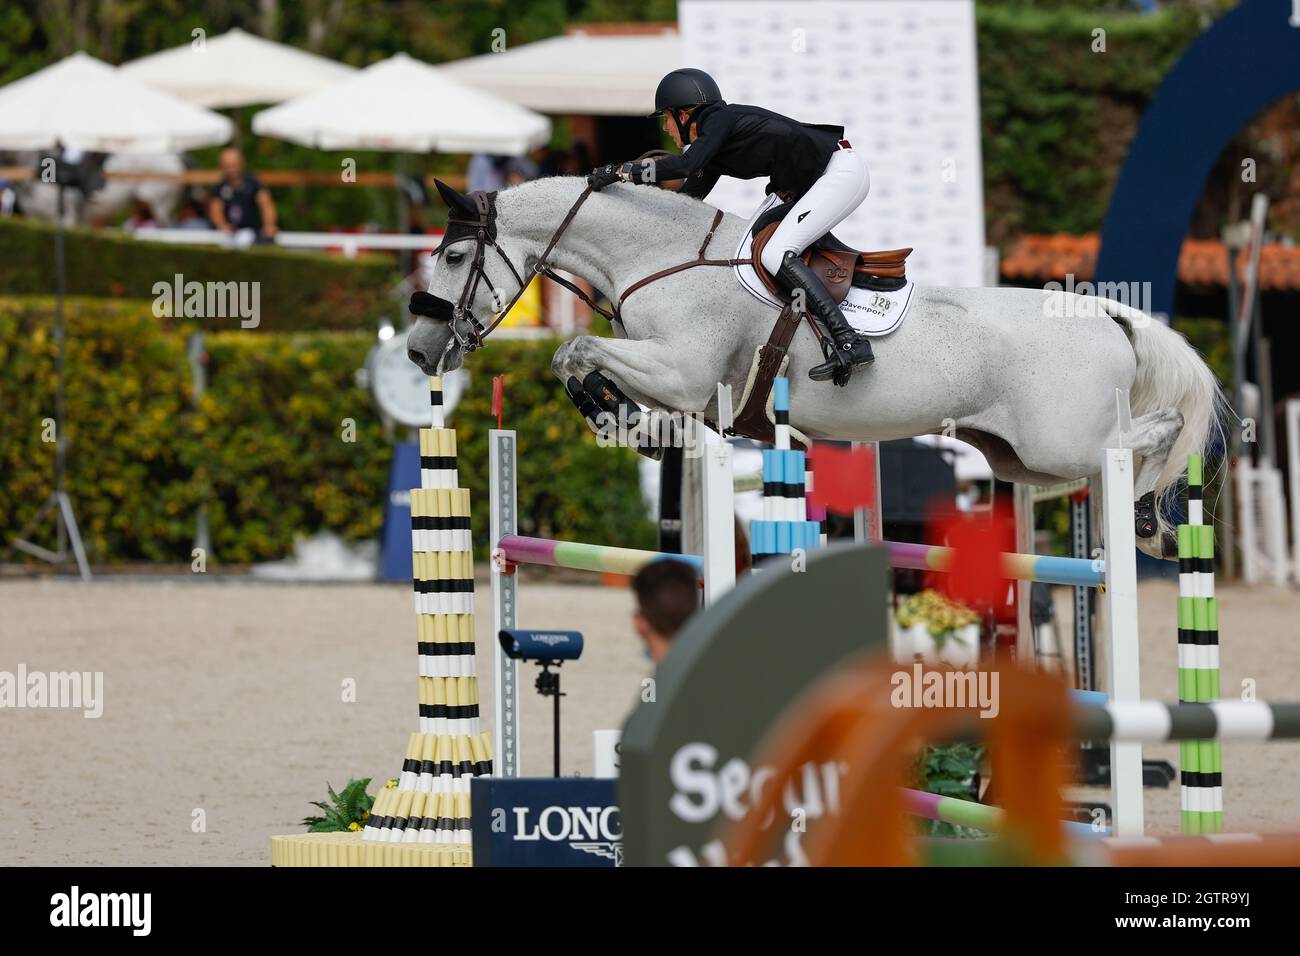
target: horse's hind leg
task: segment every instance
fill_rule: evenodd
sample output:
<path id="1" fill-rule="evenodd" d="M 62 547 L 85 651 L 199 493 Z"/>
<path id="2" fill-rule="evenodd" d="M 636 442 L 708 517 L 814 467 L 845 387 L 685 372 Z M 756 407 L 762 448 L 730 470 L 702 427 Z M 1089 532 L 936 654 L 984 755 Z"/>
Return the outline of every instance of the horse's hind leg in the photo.
<path id="1" fill-rule="evenodd" d="M 1124 435 L 1126 444 L 1132 449 L 1135 461 L 1140 461 L 1134 480 L 1135 496 L 1139 499 L 1155 489 L 1157 481 L 1167 462 L 1169 453 L 1181 432 L 1184 422 L 1182 414 L 1175 408 L 1166 408 L 1133 419 L 1131 430 Z"/>
<path id="2" fill-rule="evenodd" d="M 1176 408 L 1166 408 L 1133 419 L 1131 430 L 1124 437 L 1138 465 L 1134 478 L 1135 510 L 1135 528 L 1139 549 L 1161 559 L 1176 551 L 1176 540 L 1172 540 L 1172 531 L 1163 513 L 1163 502 L 1158 501 L 1154 492 L 1158 479 L 1168 460 L 1168 456 L 1184 425 L 1183 415 Z"/>

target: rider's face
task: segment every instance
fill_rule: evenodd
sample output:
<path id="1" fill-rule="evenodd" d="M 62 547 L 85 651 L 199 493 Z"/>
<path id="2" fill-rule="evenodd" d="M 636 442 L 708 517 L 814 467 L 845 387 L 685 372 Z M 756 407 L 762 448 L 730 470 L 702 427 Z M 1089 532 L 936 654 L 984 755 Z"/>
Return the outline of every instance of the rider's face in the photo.
<path id="1" fill-rule="evenodd" d="M 665 110 L 661 115 L 662 128 L 666 131 L 678 148 L 682 148 L 684 144 L 679 131 L 677 123 L 672 120 L 671 111 Z M 679 117 L 685 111 L 678 111 Z"/>

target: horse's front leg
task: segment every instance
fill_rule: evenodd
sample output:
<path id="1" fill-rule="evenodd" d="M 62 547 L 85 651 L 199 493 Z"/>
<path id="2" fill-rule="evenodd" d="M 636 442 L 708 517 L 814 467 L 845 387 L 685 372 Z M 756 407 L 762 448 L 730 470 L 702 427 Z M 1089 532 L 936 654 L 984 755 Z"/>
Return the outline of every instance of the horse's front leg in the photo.
<path id="1" fill-rule="evenodd" d="M 643 424 L 638 404 L 673 411 L 702 412 L 712 394 L 711 385 L 694 381 L 684 369 L 687 364 L 681 352 L 656 342 L 583 336 L 570 340 L 558 349 L 552 361 L 552 368 L 594 432 L 603 434 L 613 427 L 642 453 L 654 458 L 660 457 L 662 445 L 680 441 L 670 420 Z"/>

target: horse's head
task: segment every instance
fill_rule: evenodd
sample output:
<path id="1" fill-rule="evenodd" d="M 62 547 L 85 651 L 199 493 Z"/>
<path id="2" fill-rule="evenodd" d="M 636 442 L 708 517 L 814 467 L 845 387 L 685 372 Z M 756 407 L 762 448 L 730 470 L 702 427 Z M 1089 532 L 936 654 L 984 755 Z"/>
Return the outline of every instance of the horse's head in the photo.
<path id="1" fill-rule="evenodd" d="M 407 338 L 408 357 L 427 374 L 441 374 L 461 366 L 465 354 L 480 346 L 483 331 L 491 325 L 491 318 L 511 305 L 526 280 L 522 258 L 515 258 L 498 241 L 495 193 L 477 192 L 465 195 L 437 180 L 437 188 L 449 210 L 448 227 L 436 255 L 428 291 L 413 295 L 410 308 L 417 319 Z"/>

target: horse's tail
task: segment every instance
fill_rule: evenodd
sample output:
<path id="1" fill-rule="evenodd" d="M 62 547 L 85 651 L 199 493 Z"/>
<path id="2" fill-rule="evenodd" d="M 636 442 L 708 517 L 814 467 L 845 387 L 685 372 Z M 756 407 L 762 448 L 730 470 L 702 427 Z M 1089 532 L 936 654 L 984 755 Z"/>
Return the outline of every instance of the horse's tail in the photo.
<path id="1" fill-rule="evenodd" d="M 1156 483 L 1156 500 L 1161 532 L 1169 530 L 1165 519 L 1167 498 L 1177 488 L 1191 454 L 1207 455 L 1209 451 L 1222 446 L 1226 401 L 1214 374 L 1199 354 L 1180 333 L 1140 311 L 1113 301 L 1103 300 L 1110 315 L 1128 325 L 1137 362 L 1137 374 L 1129 397 L 1133 417 L 1168 408 L 1175 408 L 1182 414 L 1184 423 Z"/>
<path id="2" fill-rule="evenodd" d="M 1188 457 L 1192 454 L 1206 455 L 1213 448 L 1222 446 L 1225 399 L 1214 374 L 1196 350 L 1189 344 L 1184 336 L 1156 319 L 1133 325 L 1133 345 L 1137 358 L 1137 372 L 1130 398 L 1133 416 L 1142 415 L 1173 406 L 1182 414 L 1184 423 L 1157 481 L 1156 490 L 1158 496 L 1176 484 L 1185 471 Z"/>

